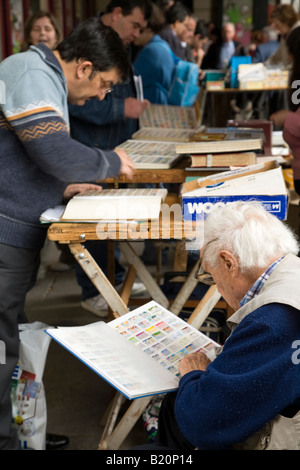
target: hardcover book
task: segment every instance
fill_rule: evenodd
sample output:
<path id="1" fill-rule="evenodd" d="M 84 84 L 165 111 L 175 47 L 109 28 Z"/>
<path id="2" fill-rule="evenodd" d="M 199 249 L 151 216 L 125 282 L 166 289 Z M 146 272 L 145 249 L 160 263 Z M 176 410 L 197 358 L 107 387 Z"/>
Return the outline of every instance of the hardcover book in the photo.
<path id="1" fill-rule="evenodd" d="M 122 189 L 107 189 L 99 191 L 87 191 L 74 196 L 68 203 L 60 220 L 66 222 L 87 221 L 112 220 L 142 220 L 157 219 L 160 213 L 161 205 L 164 201 L 167 195 L 167 189 L 153 188 L 126 188 Z"/>
<path id="2" fill-rule="evenodd" d="M 51 328 L 46 330 L 49 335 L 125 396 L 129 399 L 169 392 L 177 389 L 180 377 L 178 366 L 181 359 L 186 355 L 193 352 L 201 351 L 206 353 L 210 359 L 214 359 L 218 344 L 208 337 L 154 301 L 152 301 L 108 323 L 98 322 L 84 326 Z"/>

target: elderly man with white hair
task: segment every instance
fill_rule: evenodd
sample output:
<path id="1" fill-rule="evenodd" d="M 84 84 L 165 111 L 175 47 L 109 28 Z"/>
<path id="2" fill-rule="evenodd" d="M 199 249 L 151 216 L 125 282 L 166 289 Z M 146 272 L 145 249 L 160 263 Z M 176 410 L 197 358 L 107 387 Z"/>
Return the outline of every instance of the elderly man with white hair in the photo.
<path id="1" fill-rule="evenodd" d="M 237 202 L 213 211 L 204 223 L 204 243 L 201 250 L 201 263 L 197 276 L 199 280 L 208 284 L 215 284 L 223 297 L 235 311 L 227 321 L 231 332 L 220 352 L 212 362 L 202 353 L 191 354 L 183 358 L 180 364 L 181 377 L 178 392 L 166 395 L 161 408 L 156 448 L 164 448 L 188 451 L 195 449 L 243 449 L 247 450 L 300 449 L 300 291 L 299 287 L 300 273 L 299 245 L 291 229 L 256 203 Z"/>

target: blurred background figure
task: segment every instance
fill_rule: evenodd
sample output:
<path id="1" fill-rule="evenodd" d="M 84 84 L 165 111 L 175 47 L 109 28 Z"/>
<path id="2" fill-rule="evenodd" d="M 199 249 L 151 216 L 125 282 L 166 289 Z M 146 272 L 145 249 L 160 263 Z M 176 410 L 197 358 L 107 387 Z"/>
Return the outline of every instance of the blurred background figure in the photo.
<path id="1" fill-rule="evenodd" d="M 61 39 L 61 34 L 58 27 L 55 17 L 51 13 L 44 11 L 39 11 L 31 16 L 28 20 L 25 27 L 24 36 L 24 41 L 21 48 L 21 52 L 27 51 L 31 45 L 37 45 L 41 43 L 45 44 L 49 49 L 54 50 L 60 41 Z"/>
<path id="2" fill-rule="evenodd" d="M 186 28 L 185 28 L 179 36 L 182 42 L 182 45 L 185 50 L 184 60 L 186 60 L 190 62 L 194 62 L 194 60 L 193 51 L 191 46 L 194 36 L 197 24 L 197 18 L 193 15 L 191 14 L 188 19 Z"/>
<path id="3" fill-rule="evenodd" d="M 161 38 L 165 40 L 169 45 L 172 50 L 176 56 L 183 60 L 186 60 L 186 48 L 182 44 L 182 35 L 186 33 L 188 27 L 189 21 L 191 14 L 190 10 L 186 7 L 180 2 L 176 2 L 175 4 L 166 11 L 166 25 L 160 33 Z"/>
<path id="4" fill-rule="evenodd" d="M 133 43 L 141 48 L 135 60 L 134 65 L 135 72 L 142 77 L 144 97 L 152 103 L 168 105 L 168 93 L 173 77 L 175 67 L 175 63 L 173 57 L 173 53 L 168 43 L 161 38 L 159 34 L 165 25 L 165 18 L 163 12 L 158 8 L 156 4 L 153 4 L 153 10 L 147 26 L 141 34 Z"/>
<path id="5" fill-rule="evenodd" d="M 276 7 L 272 12 L 270 16 L 271 26 L 281 35 L 280 44 L 276 52 L 271 55 L 267 61 L 268 64 L 281 64 L 286 67 L 290 67 L 290 59 L 288 53 L 286 42 L 288 36 L 292 30 L 300 26 L 299 16 L 294 9 L 292 5 L 286 4 L 281 4 Z"/>
<path id="6" fill-rule="evenodd" d="M 253 63 L 266 62 L 277 50 L 279 46 L 278 33 L 274 28 L 269 27 L 265 27 L 262 31 L 263 37 L 263 42 L 257 45 L 252 58 Z"/>
<path id="7" fill-rule="evenodd" d="M 295 85 L 300 79 L 300 27 L 297 27 L 291 32 L 286 41 L 287 49 L 291 59 L 292 67 L 290 78 L 290 91 L 289 108 L 280 110 L 272 114 L 270 118 L 276 126 L 283 129 L 283 137 L 290 147 L 293 155 L 293 168 L 294 184 L 296 192 L 300 195 L 300 105 L 299 92 Z"/>
<path id="8" fill-rule="evenodd" d="M 253 56 L 258 46 L 264 42 L 264 36 L 262 30 L 255 30 L 251 32 L 250 43 L 248 47 L 248 53 L 253 59 Z"/>
<path id="9" fill-rule="evenodd" d="M 243 45 L 234 38 L 236 33 L 234 23 L 227 23 L 223 25 L 222 31 L 220 36 L 218 30 L 213 30 L 211 33 L 212 37 L 215 33 L 215 38 L 209 48 L 205 56 L 203 61 L 202 68 L 207 69 L 213 69 L 226 70 L 233 56 L 243 56 L 246 54 Z"/>
<path id="10" fill-rule="evenodd" d="M 164 13 L 170 8 L 174 5 L 175 1 L 173 0 L 153 0 L 153 3 L 157 5 Z"/>
<path id="11" fill-rule="evenodd" d="M 194 61 L 200 67 L 201 67 L 203 59 L 205 55 L 206 51 L 206 44 L 207 44 L 209 40 L 208 33 L 207 29 L 203 20 L 198 20 L 196 26 L 195 32 L 192 38 L 190 43 L 192 50 Z"/>

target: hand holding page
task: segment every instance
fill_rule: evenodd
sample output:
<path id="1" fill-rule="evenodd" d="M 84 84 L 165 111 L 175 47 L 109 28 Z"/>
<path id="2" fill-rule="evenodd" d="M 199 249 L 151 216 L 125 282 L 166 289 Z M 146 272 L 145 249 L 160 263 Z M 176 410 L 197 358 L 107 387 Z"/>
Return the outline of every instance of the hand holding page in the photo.
<path id="1" fill-rule="evenodd" d="M 81 327 L 60 327 L 56 329 L 48 329 L 47 333 L 129 399 L 169 392 L 178 388 L 179 379 L 178 364 L 183 357 L 192 352 L 203 351 L 212 360 L 215 350 L 219 345 L 190 325 L 153 301 L 121 317 L 108 323 L 100 322 Z"/>

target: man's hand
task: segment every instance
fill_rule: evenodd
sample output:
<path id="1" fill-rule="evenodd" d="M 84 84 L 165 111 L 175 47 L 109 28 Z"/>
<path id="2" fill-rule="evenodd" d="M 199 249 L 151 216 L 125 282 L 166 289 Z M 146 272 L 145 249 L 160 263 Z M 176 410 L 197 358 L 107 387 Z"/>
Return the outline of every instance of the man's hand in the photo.
<path id="1" fill-rule="evenodd" d="M 74 196 L 80 193 L 84 192 L 88 190 L 95 190 L 102 191 L 102 187 L 98 185 L 87 183 L 80 183 L 76 184 L 71 184 L 65 189 L 64 196 L 64 200 L 68 201 L 69 200 Z"/>
<path id="2" fill-rule="evenodd" d="M 204 353 L 193 353 L 184 357 L 180 362 L 178 368 L 181 375 L 182 376 L 188 373 L 189 372 L 196 370 L 200 370 L 205 371 L 207 367 L 210 363 L 211 362 Z"/>
<path id="3" fill-rule="evenodd" d="M 271 115 L 269 119 L 274 122 L 274 124 L 278 127 L 284 127 L 285 120 L 289 111 L 287 110 L 279 110 Z"/>
<path id="4" fill-rule="evenodd" d="M 114 151 L 117 153 L 121 161 L 121 165 L 120 174 L 125 176 L 132 181 L 135 168 L 134 164 L 128 155 L 124 150 L 120 148 L 116 148 Z"/>
<path id="5" fill-rule="evenodd" d="M 124 113 L 126 118 L 138 119 L 143 113 L 145 110 L 150 104 L 151 103 L 147 100 L 141 101 L 135 98 L 130 97 L 125 99 Z"/>

